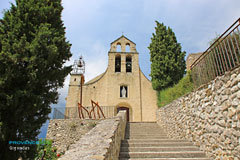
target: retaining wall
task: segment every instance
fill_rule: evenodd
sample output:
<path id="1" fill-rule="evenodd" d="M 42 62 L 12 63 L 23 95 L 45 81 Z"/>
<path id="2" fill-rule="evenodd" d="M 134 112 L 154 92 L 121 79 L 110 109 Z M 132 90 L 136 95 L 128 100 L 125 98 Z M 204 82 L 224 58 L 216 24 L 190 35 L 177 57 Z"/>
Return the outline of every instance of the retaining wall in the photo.
<path id="1" fill-rule="evenodd" d="M 164 127 L 171 138 L 180 139 L 186 139 L 190 140 L 200 147 L 200 149 L 206 152 L 211 157 L 215 159 L 240 159 L 240 68 L 235 69 L 234 71 L 228 72 L 224 75 L 216 78 L 216 79 L 201 87 L 197 90 L 187 95 L 182 97 L 167 105 L 159 109 L 157 113 L 158 124 L 162 127 Z"/>
<path id="2" fill-rule="evenodd" d="M 78 141 L 74 144 L 70 146 L 68 151 L 64 152 L 66 153 L 58 160 L 80 160 L 78 159 L 85 160 L 117 160 L 119 155 L 120 149 L 121 140 L 123 140 L 125 135 L 126 121 L 126 111 L 119 111 L 119 113 L 115 117 L 107 119 L 102 120 L 91 130 L 87 133 Z"/>
<path id="3" fill-rule="evenodd" d="M 95 127 L 99 120 L 80 120 L 79 118 L 77 119 L 56 119 L 50 120 L 48 127 L 47 136 L 46 134 L 46 139 L 49 139 L 53 141 L 53 146 L 57 148 L 57 153 L 63 153 L 68 149 L 71 144 L 73 144 L 81 138 L 81 136 L 85 134 L 89 131 L 94 127 Z"/>

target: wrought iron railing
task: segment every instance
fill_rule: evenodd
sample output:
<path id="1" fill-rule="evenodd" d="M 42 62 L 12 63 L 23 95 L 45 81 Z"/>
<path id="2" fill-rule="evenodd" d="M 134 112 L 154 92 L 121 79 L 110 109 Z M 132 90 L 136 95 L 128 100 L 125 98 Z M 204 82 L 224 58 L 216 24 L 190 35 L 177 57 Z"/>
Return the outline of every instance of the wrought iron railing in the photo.
<path id="1" fill-rule="evenodd" d="M 66 107 L 62 108 L 58 107 L 60 108 L 53 108 L 53 116 L 50 118 L 55 119 L 66 119 L 75 118 L 79 118 L 79 114 L 78 107 Z M 115 106 L 100 106 L 101 109 L 104 114 L 105 118 L 109 118 L 114 117 L 116 113 L 115 108 Z M 95 109 L 94 111 L 96 115 L 96 117 L 92 116 L 91 118 L 94 119 L 104 118 L 102 117 L 98 117 L 97 114 L 98 111 Z M 88 113 L 84 110 L 83 109 L 82 113 L 84 116 L 82 117 L 88 118 L 89 118 L 89 117 Z M 92 110 L 92 106 L 88 106 L 84 108 L 90 112 Z M 91 114 L 93 115 L 93 113 Z"/>
<path id="2" fill-rule="evenodd" d="M 236 22 L 225 31 L 207 50 L 191 65 L 192 77 L 195 86 L 198 87 L 203 84 L 205 84 L 214 79 L 218 76 L 222 75 L 226 72 L 231 70 L 239 66 L 240 64 L 240 17 Z"/>

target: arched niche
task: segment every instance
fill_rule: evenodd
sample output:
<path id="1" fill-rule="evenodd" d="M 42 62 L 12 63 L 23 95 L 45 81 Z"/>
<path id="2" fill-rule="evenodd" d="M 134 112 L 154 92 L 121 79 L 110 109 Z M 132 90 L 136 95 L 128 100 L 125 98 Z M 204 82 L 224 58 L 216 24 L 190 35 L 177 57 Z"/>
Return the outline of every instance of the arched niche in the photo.
<path id="1" fill-rule="evenodd" d="M 121 72 L 121 55 L 119 54 L 118 53 L 115 57 L 115 72 Z"/>
<path id="2" fill-rule="evenodd" d="M 126 47 L 125 48 L 126 52 L 131 52 L 131 50 L 130 43 L 126 43 Z"/>
<path id="3" fill-rule="evenodd" d="M 132 72 L 132 56 L 131 55 L 127 55 L 126 58 L 126 72 Z"/>
<path id="4" fill-rule="evenodd" d="M 116 52 L 121 52 L 122 50 L 122 48 L 121 43 L 117 43 L 116 50 Z"/>
<path id="5" fill-rule="evenodd" d="M 126 110 L 127 118 L 128 121 L 132 121 L 133 117 L 132 119 L 132 111 L 133 113 L 132 108 L 128 103 L 124 102 L 121 102 L 117 104 L 115 110 L 116 115 L 120 110 Z"/>

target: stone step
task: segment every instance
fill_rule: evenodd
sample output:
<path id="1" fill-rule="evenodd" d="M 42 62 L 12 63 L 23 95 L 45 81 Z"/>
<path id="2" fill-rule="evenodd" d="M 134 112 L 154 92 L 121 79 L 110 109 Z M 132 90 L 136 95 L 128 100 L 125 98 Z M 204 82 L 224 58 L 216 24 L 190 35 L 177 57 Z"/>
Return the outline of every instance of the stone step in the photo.
<path id="1" fill-rule="evenodd" d="M 164 129 L 157 127 L 159 126 L 146 127 L 142 126 L 138 127 L 134 126 L 128 126 L 130 127 L 126 127 L 126 129 L 144 129 L 142 128 L 147 129 L 145 128 L 149 129 L 160 130 L 164 131 Z"/>
<path id="2" fill-rule="evenodd" d="M 126 139 L 121 141 L 123 143 L 149 143 L 154 142 L 152 143 L 157 142 L 155 143 L 159 142 L 157 143 L 168 142 L 190 142 L 185 140 L 181 140 L 167 139 Z"/>
<path id="3" fill-rule="evenodd" d="M 153 126 L 149 127 L 145 126 L 146 127 L 142 126 L 138 127 L 134 126 L 130 126 L 125 128 L 128 130 L 129 129 L 147 129 L 160 130 L 164 131 L 164 129 L 160 128 L 157 126 Z"/>
<path id="4" fill-rule="evenodd" d="M 151 128 L 155 129 L 153 128 L 164 129 L 160 127 L 156 124 L 157 125 L 138 125 L 140 126 L 134 125 L 127 125 L 126 128 Z"/>
<path id="5" fill-rule="evenodd" d="M 129 131 L 134 130 L 138 130 L 147 131 L 151 131 L 149 132 L 154 131 L 160 131 L 164 132 L 164 130 L 157 127 L 148 127 L 150 128 L 146 127 L 142 127 L 136 128 L 137 127 L 134 127 L 130 128 L 126 128 L 125 130 Z"/>
<path id="6" fill-rule="evenodd" d="M 126 129 L 125 135 L 125 139 L 121 141 L 121 146 L 120 151 L 119 160 L 171 160 L 175 159 L 176 160 L 211 160 L 206 157 L 205 153 L 201 151 L 198 147 L 193 145 L 191 142 L 184 140 L 169 139 L 163 128 L 159 127 L 156 123 L 128 123 Z"/>
<path id="7" fill-rule="evenodd" d="M 142 128 L 147 129 L 152 129 L 163 130 L 165 129 L 163 129 L 156 125 L 157 126 L 126 126 L 126 129 L 144 129 Z"/>
<path id="8" fill-rule="evenodd" d="M 158 127 L 159 129 L 163 129 L 156 124 L 153 125 L 127 125 L 126 128 L 134 127 L 137 128 L 144 128 L 142 127 L 150 128 L 154 128 Z"/>
<path id="9" fill-rule="evenodd" d="M 156 127 L 156 126 L 160 128 L 161 128 L 158 124 L 154 123 L 152 124 L 127 124 L 126 127 Z"/>
<path id="10" fill-rule="evenodd" d="M 153 143 L 154 142 L 146 143 L 133 143 L 129 142 L 131 143 L 123 143 L 122 142 L 121 147 L 161 147 L 165 146 L 165 147 L 180 146 L 193 146 L 193 144 L 189 142 L 183 142 L 179 143 L 173 142 L 167 142 L 157 143 L 159 142 Z"/>
<path id="11" fill-rule="evenodd" d="M 144 137 L 140 136 L 125 136 L 125 139 L 169 139 L 169 137 L 165 136 L 155 136 L 147 137 L 149 136 Z"/>
<path id="12" fill-rule="evenodd" d="M 128 133 L 136 132 L 139 133 L 139 132 L 142 133 L 140 132 L 147 133 L 166 133 L 162 130 L 154 129 L 155 130 L 147 129 L 131 129 L 129 130 L 125 130 L 127 134 Z"/>
<path id="13" fill-rule="evenodd" d="M 168 136 L 165 134 L 143 134 L 145 133 L 137 134 L 130 134 L 126 133 L 125 136 L 145 136 L 149 137 L 154 136 Z"/>
<path id="14" fill-rule="evenodd" d="M 158 132 L 164 132 L 164 130 L 157 128 L 126 128 L 126 131 L 142 131 L 155 132 L 153 131 Z"/>
<path id="15" fill-rule="evenodd" d="M 206 158 L 119 158 L 119 160 L 210 160 L 212 159 Z"/>
<path id="16" fill-rule="evenodd" d="M 187 147 L 183 146 L 177 146 L 179 147 L 173 146 L 171 147 L 121 147 L 120 151 L 123 152 L 170 152 L 185 151 L 199 151 L 199 148 L 194 146 Z"/>
<path id="17" fill-rule="evenodd" d="M 156 124 L 152 125 L 127 125 L 126 128 L 156 128 L 156 127 L 160 129 L 164 129 L 160 127 Z"/>
<path id="18" fill-rule="evenodd" d="M 158 135 L 162 134 L 167 135 L 167 133 L 161 132 L 140 132 L 136 131 L 132 131 L 130 132 L 125 132 L 125 134 L 140 134 L 138 135 L 143 134 L 156 135 L 157 134 Z"/>
<path id="19" fill-rule="evenodd" d="M 205 153 L 201 151 L 179 151 L 175 152 L 120 152 L 119 157 L 122 158 L 203 158 L 205 157 Z"/>
<path id="20" fill-rule="evenodd" d="M 138 125 L 136 126 L 143 125 L 157 125 L 157 123 L 155 122 L 128 122 L 127 125 Z"/>
<path id="21" fill-rule="evenodd" d="M 152 127 L 148 126 L 138 126 L 140 127 L 132 126 L 128 126 L 130 127 L 126 127 L 126 129 L 144 129 L 142 128 L 147 129 L 161 130 L 163 130 L 161 131 L 165 130 L 157 126 L 150 126 Z"/>
<path id="22" fill-rule="evenodd" d="M 138 136 L 157 136 L 155 135 L 161 136 L 165 136 L 168 134 L 158 133 L 126 133 L 125 136 L 127 135 Z"/>

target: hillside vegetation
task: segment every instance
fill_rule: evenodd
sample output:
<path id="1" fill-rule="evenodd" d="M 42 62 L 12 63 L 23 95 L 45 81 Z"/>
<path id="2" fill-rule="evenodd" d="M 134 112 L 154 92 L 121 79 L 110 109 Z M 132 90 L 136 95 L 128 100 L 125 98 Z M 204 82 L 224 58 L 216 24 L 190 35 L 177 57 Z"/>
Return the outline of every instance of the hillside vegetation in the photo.
<path id="1" fill-rule="evenodd" d="M 158 92 L 158 106 L 160 107 L 165 106 L 165 105 L 170 103 L 174 100 L 192 91 L 193 91 L 193 83 L 191 77 L 191 72 L 187 72 L 187 73 L 177 84 L 172 87 L 167 88 Z"/>

